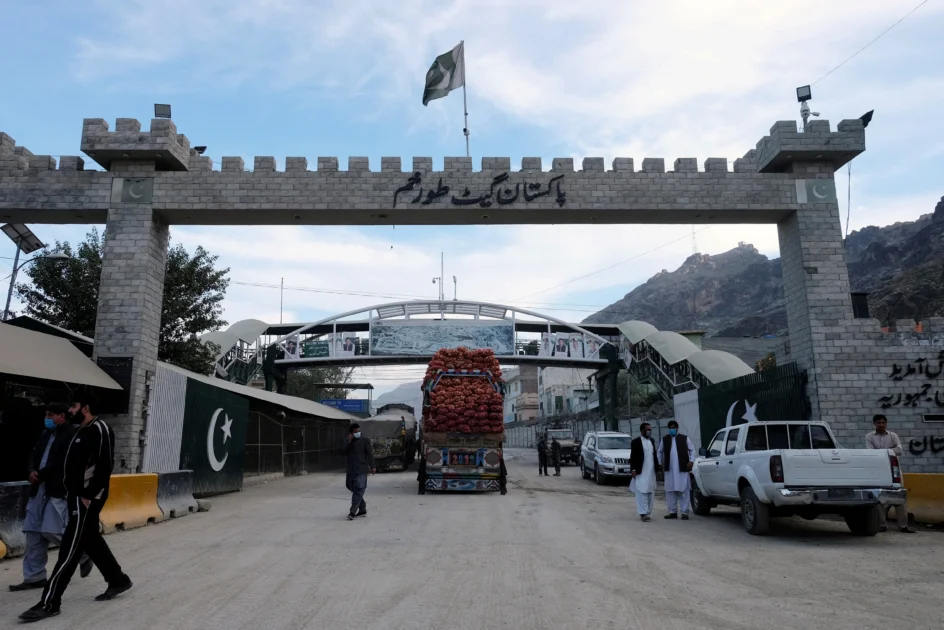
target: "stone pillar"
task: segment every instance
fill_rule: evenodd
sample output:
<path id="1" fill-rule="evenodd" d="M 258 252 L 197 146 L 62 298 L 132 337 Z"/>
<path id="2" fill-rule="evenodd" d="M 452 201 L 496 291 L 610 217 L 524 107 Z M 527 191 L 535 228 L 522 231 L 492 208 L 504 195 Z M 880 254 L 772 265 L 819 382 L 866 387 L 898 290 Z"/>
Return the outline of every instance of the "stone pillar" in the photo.
<path id="1" fill-rule="evenodd" d="M 143 432 L 146 426 L 146 398 L 147 382 L 156 370 L 166 258 L 169 234 L 168 227 L 155 216 L 150 203 L 122 203 L 125 176 L 132 168 L 136 181 L 154 170 L 154 164 L 113 164 L 112 169 L 116 174 L 112 203 L 108 211 L 96 322 L 94 356 L 96 362 L 126 367 L 129 359 L 131 370 L 128 412 L 108 419 L 116 434 L 115 457 L 115 473 L 140 472 Z"/>
<path id="2" fill-rule="evenodd" d="M 189 138 L 179 133 L 171 119 L 153 119 L 146 133 L 137 119 L 117 119 L 114 132 L 103 118 L 83 120 L 82 151 L 114 176 L 107 218 L 95 334 L 94 358 L 103 369 L 113 375 L 119 374 L 126 385 L 128 398 L 127 412 L 108 419 L 116 434 L 115 473 L 139 473 L 142 460 L 143 435 L 146 428 L 147 383 L 156 370 L 162 308 L 164 280 L 169 231 L 167 225 L 153 213 L 153 196 L 156 171 L 188 171 L 192 159 L 197 168 L 206 169 L 209 163 L 190 149 Z"/>
<path id="3" fill-rule="evenodd" d="M 836 370 L 833 360 L 838 342 L 850 334 L 853 317 L 849 281 L 843 251 L 843 243 L 837 202 L 804 207 L 779 223 L 778 227 L 790 345 L 790 353 L 786 359 L 796 361 L 808 374 L 807 390 L 814 418 L 821 418 L 821 398 Z"/>

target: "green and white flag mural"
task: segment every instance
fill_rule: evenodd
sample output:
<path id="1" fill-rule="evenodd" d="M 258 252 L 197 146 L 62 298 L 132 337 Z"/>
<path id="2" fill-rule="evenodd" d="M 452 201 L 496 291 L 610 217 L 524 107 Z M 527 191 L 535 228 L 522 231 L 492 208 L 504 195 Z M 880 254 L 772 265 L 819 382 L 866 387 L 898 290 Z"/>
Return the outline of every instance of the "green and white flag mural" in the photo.
<path id="1" fill-rule="evenodd" d="M 452 50 L 437 57 L 431 66 L 426 76 L 425 89 L 423 95 L 423 102 L 424 106 L 433 100 L 447 96 L 451 91 L 464 86 L 465 80 L 464 43 L 460 43 Z"/>

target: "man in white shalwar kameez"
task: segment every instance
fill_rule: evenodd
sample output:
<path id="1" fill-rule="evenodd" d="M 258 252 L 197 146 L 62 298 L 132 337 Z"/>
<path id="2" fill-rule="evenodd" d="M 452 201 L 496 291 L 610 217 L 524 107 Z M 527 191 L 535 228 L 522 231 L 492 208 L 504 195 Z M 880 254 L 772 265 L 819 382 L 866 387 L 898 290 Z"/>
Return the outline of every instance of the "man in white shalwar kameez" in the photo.
<path id="1" fill-rule="evenodd" d="M 695 456 L 694 445 L 688 437 L 678 432 L 679 426 L 675 419 L 668 422 L 668 435 L 664 436 L 659 445 L 658 454 L 658 459 L 664 470 L 664 484 L 668 513 L 664 518 L 669 519 L 678 518 L 678 512 L 680 507 L 682 520 L 689 520 L 690 496 L 690 473 L 692 469 Z"/>
<path id="2" fill-rule="evenodd" d="M 643 522 L 651 521 L 651 515 L 654 499 L 654 494 L 657 483 L 656 474 L 657 463 L 656 458 L 656 443 L 651 437 L 651 426 L 647 423 L 641 423 L 640 428 L 640 436 L 632 440 L 630 462 L 632 479 L 629 490 L 635 494 L 636 505 L 638 514 Z"/>

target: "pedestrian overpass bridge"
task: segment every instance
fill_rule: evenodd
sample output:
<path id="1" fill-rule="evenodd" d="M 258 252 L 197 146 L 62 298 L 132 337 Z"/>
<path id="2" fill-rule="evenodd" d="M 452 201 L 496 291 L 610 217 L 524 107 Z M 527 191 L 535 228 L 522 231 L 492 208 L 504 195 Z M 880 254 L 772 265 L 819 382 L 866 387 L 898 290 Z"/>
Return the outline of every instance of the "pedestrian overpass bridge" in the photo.
<path id="1" fill-rule="evenodd" d="M 357 367 L 427 363 L 440 347 L 492 348 L 502 364 L 592 369 L 597 370 L 607 367 L 607 347 L 611 348 L 636 380 L 656 386 L 668 400 L 678 393 L 752 373 L 753 369 L 733 354 L 718 350 L 704 350 L 680 333 L 658 330 L 647 322 L 629 321 L 618 324 L 576 324 L 528 310 L 492 302 L 421 300 L 374 305 L 304 324 L 270 324 L 257 320 L 243 320 L 222 331 L 209 332 L 200 339 L 220 346 L 215 367 L 217 377 L 245 385 L 260 373 L 268 352 L 270 364 L 286 369 L 333 366 Z"/>

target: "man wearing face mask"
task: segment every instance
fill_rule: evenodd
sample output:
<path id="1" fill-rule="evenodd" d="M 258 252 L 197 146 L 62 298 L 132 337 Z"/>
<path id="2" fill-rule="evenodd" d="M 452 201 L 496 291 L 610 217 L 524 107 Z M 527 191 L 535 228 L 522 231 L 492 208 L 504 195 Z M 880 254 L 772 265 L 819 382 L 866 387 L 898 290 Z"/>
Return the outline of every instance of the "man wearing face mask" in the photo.
<path id="1" fill-rule="evenodd" d="M 77 427 L 66 420 L 66 405 L 51 403 L 46 407 L 45 429 L 32 452 L 29 463 L 30 498 L 27 505 L 23 529 L 26 539 L 26 549 L 23 560 L 24 582 L 9 587 L 10 591 L 21 591 L 46 587 L 48 548 L 50 543 L 59 544 L 68 522 L 69 514 L 62 477 L 66 452 Z M 80 563 L 80 574 L 83 578 L 89 575 L 94 565 L 84 553 Z"/>
<path id="2" fill-rule="evenodd" d="M 658 465 L 656 461 L 656 445 L 651 436 L 651 426 L 645 422 L 640 425 L 640 436 L 631 441 L 630 467 L 632 478 L 629 491 L 635 494 L 637 511 L 642 521 L 647 522 L 651 521 L 651 514 L 654 498 L 654 492 L 657 484 L 656 473 Z"/>
<path id="3" fill-rule="evenodd" d="M 690 472 L 693 467 L 695 452 L 693 444 L 689 438 L 678 431 L 679 427 L 678 422 L 671 419 L 668 423 L 668 435 L 664 436 L 659 446 L 658 457 L 665 473 L 664 483 L 668 513 L 664 518 L 669 519 L 678 519 L 678 511 L 680 506 L 682 520 L 689 520 L 690 488 Z"/>
<path id="4" fill-rule="evenodd" d="M 110 600 L 132 588 L 133 584 L 115 558 L 99 530 L 99 515 L 108 498 L 109 486 L 114 460 L 114 433 L 108 425 L 94 413 L 98 404 L 87 394 L 81 394 L 69 410 L 79 425 L 68 444 L 64 458 L 61 478 L 66 492 L 69 518 L 60 546 L 57 563 L 50 576 L 40 602 L 19 616 L 23 622 L 36 622 L 59 614 L 62 597 L 78 565 L 83 552 L 87 553 L 101 573 L 108 585 L 106 591 L 95 597 L 96 602 Z"/>
<path id="5" fill-rule="evenodd" d="M 364 497 L 367 485 L 367 476 L 376 472 L 376 465 L 369 439 L 362 436 L 359 424 L 355 423 L 350 425 L 348 441 L 342 450 L 342 454 L 346 456 L 346 488 L 352 492 L 352 503 L 350 511 L 347 517 L 349 521 L 367 515 L 367 506 Z"/>

